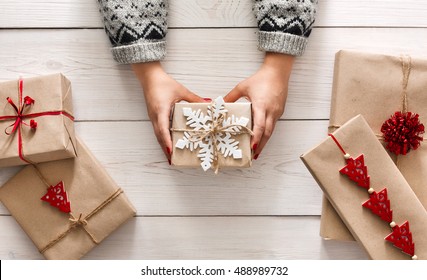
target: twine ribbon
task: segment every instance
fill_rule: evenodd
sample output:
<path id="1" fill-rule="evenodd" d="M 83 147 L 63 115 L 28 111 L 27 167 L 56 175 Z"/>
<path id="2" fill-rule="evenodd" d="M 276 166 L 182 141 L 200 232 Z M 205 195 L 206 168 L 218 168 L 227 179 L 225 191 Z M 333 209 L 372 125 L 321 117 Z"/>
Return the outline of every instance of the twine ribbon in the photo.
<path id="1" fill-rule="evenodd" d="M 402 70 L 402 79 L 401 83 L 402 87 L 401 100 L 402 108 L 401 112 L 405 114 L 406 113 L 408 112 L 408 96 L 407 89 L 409 81 L 410 74 L 412 69 L 412 59 L 410 56 L 406 55 L 401 55 L 399 59 L 400 59 Z M 328 126 L 328 130 L 333 131 L 336 129 L 341 127 L 341 125 L 332 124 Z M 380 141 L 384 141 L 384 136 L 381 134 L 375 134 L 375 135 Z M 399 154 L 396 158 L 396 164 L 399 168 Z M 427 140 L 424 136 L 423 140 Z"/>
<path id="2" fill-rule="evenodd" d="M 23 148 L 22 125 L 30 126 L 31 128 L 36 129 L 37 123 L 33 120 L 30 121 L 30 124 L 25 123 L 24 119 L 41 117 L 42 116 L 51 116 L 64 115 L 74 122 L 74 117 L 66 111 L 52 111 L 40 112 L 36 113 L 24 114 L 25 109 L 31 106 L 35 101 L 31 97 L 27 96 L 23 97 L 23 80 L 20 78 L 18 81 L 18 105 L 16 105 L 10 97 L 7 97 L 8 104 L 14 109 L 15 115 L 0 116 L 0 121 L 14 120 L 14 122 L 5 129 L 5 134 L 11 136 L 18 132 L 18 152 L 19 158 L 26 163 L 35 164 L 24 156 Z"/>
<path id="3" fill-rule="evenodd" d="M 402 113 L 406 113 L 408 108 L 408 100 L 407 87 L 409 82 L 409 78 L 412 68 L 412 59 L 410 56 L 406 55 L 401 55 L 400 58 L 402 69 L 402 95 L 401 99 L 402 109 Z M 332 124 L 328 126 L 328 130 L 333 130 L 337 129 L 341 127 L 341 125 Z M 384 139 L 383 135 L 377 134 L 375 134 L 379 140 L 384 140 Z M 427 140 L 427 137 L 422 139 Z"/>
<path id="4" fill-rule="evenodd" d="M 77 218 L 71 213 L 69 213 L 69 225 L 68 229 L 60 234 L 54 239 L 49 242 L 46 246 L 39 250 L 42 254 L 54 246 L 60 241 L 64 238 L 72 231 L 76 229 L 81 228 L 89 237 L 94 244 L 99 244 L 99 243 L 91 232 L 86 228 L 88 224 L 88 220 L 109 204 L 121 194 L 123 193 L 123 189 L 119 188 L 108 197 L 100 204 L 88 214 L 85 216 L 83 216 L 83 213 L 80 213 Z M 39 170 L 36 165 L 32 165 L 36 173 L 40 178 L 43 183 L 48 187 L 50 187 L 46 180 Z"/>
<path id="5" fill-rule="evenodd" d="M 211 137 L 213 145 L 213 151 L 214 157 L 212 163 L 216 174 L 218 174 L 219 166 L 219 161 L 217 145 L 216 136 L 218 134 L 225 133 L 229 133 L 233 135 L 249 134 L 253 137 L 253 131 L 249 128 L 245 126 L 238 124 L 232 124 L 223 126 L 222 124 L 225 119 L 225 113 L 221 113 L 215 120 L 214 114 L 212 112 L 211 119 L 212 125 L 207 129 L 200 130 L 188 129 L 190 128 L 181 129 L 171 128 L 171 132 L 186 132 L 190 134 L 189 141 L 193 143 L 199 142 L 208 137 Z M 238 128 L 238 131 L 232 129 L 234 128 Z M 213 106 L 214 101 L 210 104 Z"/>
<path id="6" fill-rule="evenodd" d="M 402 71 L 403 75 L 402 82 L 402 112 L 406 114 L 408 106 L 407 95 L 407 88 L 410 74 L 412 66 L 412 60 L 410 56 L 405 55 L 400 57 L 400 59 L 402 66 Z"/>

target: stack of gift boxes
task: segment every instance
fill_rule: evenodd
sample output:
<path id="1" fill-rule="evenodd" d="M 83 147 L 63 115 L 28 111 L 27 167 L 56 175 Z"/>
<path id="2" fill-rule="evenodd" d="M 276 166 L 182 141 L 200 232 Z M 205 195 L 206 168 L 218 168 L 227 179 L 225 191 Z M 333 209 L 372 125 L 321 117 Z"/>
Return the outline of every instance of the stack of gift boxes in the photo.
<path id="1" fill-rule="evenodd" d="M 321 143 L 300 157 L 323 191 L 324 197 L 321 221 L 321 236 L 327 239 L 346 240 L 357 240 L 372 259 L 427 259 L 427 213 L 425 209 L 427 205 L 427 186 L 424 182 L 427 174 L 427 147 L 423 142 L 424 124 L 427 119 L 427 61 L 405 55 L 399 56 L 392 56 L 346 51 L 336 53 L 329 132 L 329 136 Z"/>
<path id="2" fill-rule="evenodd" d="M 300 157 L 325 193 L 321 221 L 321 236 L 327 239 L 357 240 L 372 259 L 427 259 L 427 186 L 424 182 L 427 172 L 427 148 L 423 143 L 424 123 L 427 119 L 427 61 L 409 56 L 390 56 L 344 51 L 340 51 L 336 55 L 329 132 L 329 136 L 321 143 Z M 8 82 L 0 84 L 0 124 L 0 166 L 28 164 L 0 189 L 0 199 L 45 257 L 49 259 L 77 259 L 83 256 L 123 223 L 135 214 L 135 210 L 124 194 L 74 132 L 70 81 L 60 74 Z M 199 167 L 216 171 L 226 167 L 249 167 L 251 163 L 251 103 L 226 104 L 220 96 L 211 103 L 176 104 L 171 131 L 173 140 L 172 165 L 179 167 Z"/>
<path id="3" fill-rule="evenodd" d="M 0 122 L 0 166 L 27 165 L 0 188 L 0 199 L 32 241 L 40 252 L 48 259 L 79 259 L 107 237 L 122 224 L 135 215 L 135 210 L 120 187 L 116 184 L 80 139 L 75 136 L 71 86 L 69 80 L 60 74 L 21 79 L 14 81 L 0 83 Z"/>
<path id="4" fill-rule="evenodd" d="M 0 189 L 0 199 L 43 255 L 49 259 L 79 259 L 98 244 L 128 219 L 135 215 L 135 211 L 125 195 L 74 132 L 74 120 L 72 106 L 71 83 L 61 74 L 51 75 L 0 83 L 0 100 L 5 100 L 0 106 L 0 130 L 3 134 L 0 138 L 0 166 L 27 165 L 4 185 Z M 173 121 L 172 134 L 174 144 L 172 164 L 178 167 L 194 167 L 213 170 L 217 173 L 223 167 L 250 167 L 252 158 L 250 146 L 251 129 L 251 103 L 225 103 L 221 96 L 210 103 L 176 104 Z"/>

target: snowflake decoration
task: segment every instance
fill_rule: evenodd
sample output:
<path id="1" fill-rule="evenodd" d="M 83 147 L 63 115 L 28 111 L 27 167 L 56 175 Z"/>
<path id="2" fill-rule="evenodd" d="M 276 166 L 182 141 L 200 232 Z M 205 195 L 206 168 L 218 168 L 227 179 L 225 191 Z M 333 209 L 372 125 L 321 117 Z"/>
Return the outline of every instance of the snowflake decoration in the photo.
<path id="1" fill-rule="evenodd" d="M 212 104 L 208 105 L 206 115 L 199 109 L 195 111 L 188 107 L 183 108 L 183 114 L 187 119 L 186 126 L 190 128 L 189 130 L 184 132 L 183 138 L 178 140 L 175 146 L 180 149 L 188 149 L 193 152 L 194 150 L 199 149 L 197 157 L 201 160 L 201 166 L 205 172 L 212 167 L 218 168 L 217 163 L 219 153 L 226 157 L 232 156 L 235 159 L 242 159 L 242 150 L 238 148 L 239 142 L 232 136 L 244 133 L 247 131 L 242 131 L 242 127 L 246 127 L 249 122 L 248 118 L 242 117 L 238 118 L 233 115 L 227 117 L 228 110 L 224 107 L 225 102 L 221 96 L 214 100 Z"/>

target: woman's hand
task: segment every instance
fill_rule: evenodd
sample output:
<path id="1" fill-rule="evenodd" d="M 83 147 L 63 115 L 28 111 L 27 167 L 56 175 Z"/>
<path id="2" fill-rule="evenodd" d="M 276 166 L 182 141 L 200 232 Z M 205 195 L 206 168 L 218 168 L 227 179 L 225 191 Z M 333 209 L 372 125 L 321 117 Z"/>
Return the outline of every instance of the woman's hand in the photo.
<path id="1" fill-rule="evenodd" d="M 253 120 L 253 130 L 254 134 L 251 141 L 251 146 L 254 152 L 254 159 L 257 159 L 259 155 L 272 135 L 276 122 L 283 115 L 288 92 L 288 83 L 294 61 L 294 57 L 289 55 L 276 53 L 266 53 L 264 61 L 261 67 L 254 75 L 241 82 L 232 90 L 224 98 L 226 102 L 234 102 L 243 96 L 252 102 Z"/>
<path id="2" fill-rule="evenodd" d="M 175 103 L 183 100 L 189 102 L 205 102 L 210 100 L 206 99 L 206 100 L 193 93 L 176 81 L 164 71 L 159 61 L 154 62 L 132 64 L 132 69 L 140 82 L 144 93 L 148 114 L 153 126 L 154 132 L 160 145 L 170 164 L 172 145 L 170 130 L 170 117 L 171 111 Z"/>

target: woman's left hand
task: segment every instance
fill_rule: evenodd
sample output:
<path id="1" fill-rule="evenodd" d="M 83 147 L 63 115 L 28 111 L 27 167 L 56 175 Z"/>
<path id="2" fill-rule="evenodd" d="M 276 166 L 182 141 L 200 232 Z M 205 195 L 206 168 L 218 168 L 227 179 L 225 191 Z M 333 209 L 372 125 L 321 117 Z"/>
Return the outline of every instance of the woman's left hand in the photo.
<path id="1" fill-rule="evenodd" d="M 254 159 L 257 159 L 259 155 L 272 135 L 277 121 L 283 115 L 288 92 L 288 83 L 294 61 L 294 57 L 289 55 L 276 53 L 266 53 L 264 61 L 261 67 L 254 75 L 241 82 L 224 97 L 225 102 L 234 102 L 242 97 L 246 98 L 252 103 L 253 121 L 253 130 L 254 134 L 251 141 L 251 146 L 254 153 Z"/>

